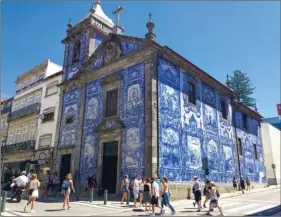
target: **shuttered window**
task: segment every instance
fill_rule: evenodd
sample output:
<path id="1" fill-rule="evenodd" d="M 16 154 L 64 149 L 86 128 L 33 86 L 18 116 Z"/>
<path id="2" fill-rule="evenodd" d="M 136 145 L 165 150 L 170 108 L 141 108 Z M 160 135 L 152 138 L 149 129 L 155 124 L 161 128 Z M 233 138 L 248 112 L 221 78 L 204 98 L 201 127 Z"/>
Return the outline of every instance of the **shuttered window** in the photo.
<path id="1" fill-rule="evenodd" d="M 106 95 L 106 110 L 105 115 L 106 117 L 110 117 L 116 115 L 117 115 L 118 103 L 118 89 L 116 89 L 114 90 L 108 91 Z"/>

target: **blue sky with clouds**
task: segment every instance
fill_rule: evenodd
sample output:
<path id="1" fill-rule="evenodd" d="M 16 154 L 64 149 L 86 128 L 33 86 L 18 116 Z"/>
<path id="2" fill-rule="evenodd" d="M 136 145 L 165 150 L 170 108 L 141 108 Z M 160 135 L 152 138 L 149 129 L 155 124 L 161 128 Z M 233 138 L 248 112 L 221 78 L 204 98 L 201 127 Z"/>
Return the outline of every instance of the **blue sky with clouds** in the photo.
<path id="1" fill-rule="evenodd" d="M 102 7 L 105 13 L 115 21 L 112 12 L 118 4 L 125 7 L 120 18 L 126 34 L 142 38 L 147 32 L 145 25 L 148 20 L 148 13 L 152 12 L 152 18 L 156 25 L 155 30 L 157 37 L 157 42 L 163 45 L 167 45 L 196 65 L 220 81 L 225 82 L 226 76 L 236 69 L 240 69 L 248 74 L 256 88 L 254 95 L 257 100 L 259 111 L 264 117 L 277 116 L 276 105 L 280 100 L 280 2 L 170 2 L 134 2 L 102 1 Z M 12 96 L 15 92 L 15 83 L 16 77 L 47 59 L 59 64 L 63 64 L 64 47 L 61 41 L 65 36 L 67 22 L 71 16 L 74 25 L 84 17 L 91 7 L 91 1 L 76 2 L 72 1 L 44 2 L 12 2 L 4 1 L 2 7 L 2 93 Z"/>

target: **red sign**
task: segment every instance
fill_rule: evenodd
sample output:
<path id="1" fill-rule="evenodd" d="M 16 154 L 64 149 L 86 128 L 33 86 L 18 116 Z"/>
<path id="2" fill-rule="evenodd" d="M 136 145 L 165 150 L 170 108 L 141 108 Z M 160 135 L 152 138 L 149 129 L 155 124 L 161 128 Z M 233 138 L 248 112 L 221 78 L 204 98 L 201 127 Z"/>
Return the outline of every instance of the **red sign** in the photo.
<path id="1" fill-rule="evenodd" d="M 277 104 L 277 107 L 278 115 L 281 115 L 281 104 Z"/>

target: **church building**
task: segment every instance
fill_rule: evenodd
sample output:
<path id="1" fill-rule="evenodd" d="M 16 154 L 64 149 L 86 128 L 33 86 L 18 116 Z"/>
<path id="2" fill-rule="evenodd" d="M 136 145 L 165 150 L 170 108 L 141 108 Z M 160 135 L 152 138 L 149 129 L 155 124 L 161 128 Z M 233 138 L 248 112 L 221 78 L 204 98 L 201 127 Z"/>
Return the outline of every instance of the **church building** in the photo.
<path id="1" fill-rule="evenodd" d="M 260 122 L 262 118 L 260 114 L 244 105 L 234 101 L 234 92 L 198 67 L 167 46 L 163 46 L 157 43 L 156 36 L 153 31 L 154 25 L 150 15 L 146 26 L 148 30 L 143 39 L 124 35 L 119 22 L 119 13 L 123 8 L 118 6 L 114 13 L 116 17 L 116 24 L 102 11 L 100 0 L 97 0 L 85 18 L 75 25 L 69 23 L 66 38 L 61 42 L 65 44 L 63 80 L 59 86 L 61 90 L 58 126 L 55 155 L 52 170 L 58 172 L 63 179 L 69 171 L 75 176 L 75 180 L 85 183 L 89 174 L 96 174 L 98 183 L 110 193 L 118 193 L 121 180 L 126 173 L 131 178 L 136 175 L 151 177 L 156 175 L 168 177 L 179 197 L 186 197 L 186 185 L 192 181 L 192 177 L 196 175 L 203 181 L 207 173 L 208 177 L 219 184 L 231 186 L 232 177 L 248 177 L 256 184 L 263 184 L 266 179 L 260 133 Z"/>

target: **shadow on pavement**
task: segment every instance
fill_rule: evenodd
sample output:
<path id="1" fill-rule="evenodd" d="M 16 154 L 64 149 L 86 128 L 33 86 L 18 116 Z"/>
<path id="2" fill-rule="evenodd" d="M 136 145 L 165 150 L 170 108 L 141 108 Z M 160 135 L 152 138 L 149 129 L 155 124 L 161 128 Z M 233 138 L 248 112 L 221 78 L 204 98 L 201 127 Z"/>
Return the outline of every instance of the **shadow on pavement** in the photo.
<path id="1" fill-rule="evenodd" d="M 281 205 L 278 205 L 278 206 L 268 209 L 255 213 L 253 213 L 249 215 L 246 216 L 271 216 L 277 213 L 281 212 Z"/>
<path id="2" fill-rule="evenodd" d="M 58 212 L 58 211 L 62 212 L 62 209 L 48 209 L 44 211 L 49 212 Z"/>

